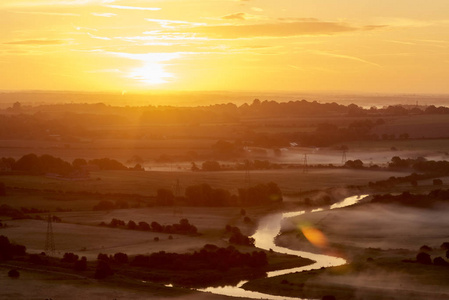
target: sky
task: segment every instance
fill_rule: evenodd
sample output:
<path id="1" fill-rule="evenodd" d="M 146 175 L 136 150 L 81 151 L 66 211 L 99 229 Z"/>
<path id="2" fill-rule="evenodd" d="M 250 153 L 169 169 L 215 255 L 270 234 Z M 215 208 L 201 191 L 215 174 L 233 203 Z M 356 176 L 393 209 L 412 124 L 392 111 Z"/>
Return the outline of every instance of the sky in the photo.
<path id="1" fill-rule="evenodd" d="M 449 93 L 449 0 L 443 0 L 243 0 L 0 0 L 0 90 L 47 90 L 135 92 L 158 91 L 313 91 L 321 92 L 344 91 L 367 93 L 419 93 L 442 94 Z"/>

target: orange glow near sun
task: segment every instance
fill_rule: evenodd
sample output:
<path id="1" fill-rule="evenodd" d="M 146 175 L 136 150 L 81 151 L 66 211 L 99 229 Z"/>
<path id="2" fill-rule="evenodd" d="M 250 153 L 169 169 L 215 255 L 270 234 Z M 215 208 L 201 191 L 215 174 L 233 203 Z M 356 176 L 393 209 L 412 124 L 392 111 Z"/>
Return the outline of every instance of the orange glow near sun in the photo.
<path id="1" fill-rule="evenodd" d="M 143 67 L 133 69 L 129 73 L 129 77 L 133 79 L 137 80 L 145 84 L 152 85 L 162 84 L 168 82 L 168 78 L 169 80 L 175 76 L 164 70 L 164 66 L 159 63 L 151 62 L 146 62 Z"/>

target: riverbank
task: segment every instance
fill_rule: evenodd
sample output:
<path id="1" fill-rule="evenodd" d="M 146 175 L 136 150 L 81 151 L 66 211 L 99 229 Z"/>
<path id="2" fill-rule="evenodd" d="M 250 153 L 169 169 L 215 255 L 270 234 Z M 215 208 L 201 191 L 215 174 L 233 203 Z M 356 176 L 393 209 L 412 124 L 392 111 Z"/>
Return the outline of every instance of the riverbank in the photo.
<path id="1" fill-rule="evenodd" d="M 393 299 L 397 300 L 416 299 L 449 299 L 449 289 L 447 285 L 447 277 L 448 267 L 431 265 L 426 265 L 404 261 L 408 259 L 413 260 L 415 255 L 415 251 L 403 250 L 393 250 L 365 249 L 359 250 L 359 254 L 354 261 L 349 264 L 342 266 L 311 271 L 291 274 L 270 278 L 257 279 L 243 285 L 244 289 L 275 295 L 279 295 L 287 297 L 297 297 L 307 299 L 319 299 L 325 295 L 333 295 L 337 299 L 343 299 L 347 300 L 354 299 L 382 300 Z"/>
<path id="2" fill-rule="evenodd" d="M 282 233 L 276 239 L 277 245 L 293 249 L 318 253 L 334 253 L 348 260 L 349 264 L 342 266 L 254 280 L 245 284 L 242 288 L 267 294 L 310 299 L 318 299 L 326 295 L 332 295 L 339 299 L 371 299 L 382 300 L 386 299 L 405 300 L 449 299 L 449 289 L 447 277 L 449 266 L 414 263 L 422 245 L 428 245 L 428 252 L 432 260 L 438 257 L 446 257 L 446 251 L 439 248 L 441 244 L 447 241 L 449 222 L 446 217 L 449 212 L 449 207 L 438 207 L 438 209 L 419 209 L 394 205 L 363 204 L 351 207 L 301 215 L 283 222 Z M 305 224 L 321 233 L 326 242 L 320 246 L 311 244 L 299 229 Z"/>

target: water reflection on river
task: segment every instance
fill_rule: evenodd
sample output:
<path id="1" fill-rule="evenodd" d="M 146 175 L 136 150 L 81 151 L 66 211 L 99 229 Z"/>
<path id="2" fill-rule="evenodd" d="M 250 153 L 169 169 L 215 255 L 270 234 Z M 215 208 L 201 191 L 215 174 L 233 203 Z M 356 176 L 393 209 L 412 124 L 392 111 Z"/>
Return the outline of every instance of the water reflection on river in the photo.
<path id="1" fill-rule="evenodd" d="M 326 267 L 339 266 L 347 262 L 342 258 L 291 249 L 275 245 L 275 237 L 280 233 L 282 220 L 304 214 L 306 211 L 291 212 L 268 215 L 260 220 L 255 234 L 252 236 L 255 240 L 255 247 L 267 250 L 272 250 L 279 253 L 294 255 L 310 259 L 316 262 L 306 266 L 268 272 L 266 277 L 273 277 L 291 273 L 306 271 Z M 199 290 L 201 291 L 228 296 L 241 297 L 255 299 L 268 299 L 272 300 L 293 299 L 297 300 L 300 298 L 296 298 L 281 296 L 277 296 L 245 290 L 241 287 L 248 281 L 241 281 L 236 286 L 212 287 Z M 349 197 L 331 206 L 330 209 L 341 208 L 355 204 L 369 195 L 359 195 Z"/>

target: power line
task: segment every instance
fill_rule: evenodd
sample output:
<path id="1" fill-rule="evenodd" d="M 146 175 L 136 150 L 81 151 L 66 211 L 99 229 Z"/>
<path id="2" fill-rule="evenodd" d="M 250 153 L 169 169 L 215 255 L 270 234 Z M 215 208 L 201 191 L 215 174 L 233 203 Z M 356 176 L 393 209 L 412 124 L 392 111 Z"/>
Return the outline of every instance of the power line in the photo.
<path id="1" fill-rule="evenodd" d="M 47 229 L 45 246 L 45 250 L 46 254 L 50 256 L 54 256 L 55 252 L 55 246 L 53 230 L 52 222 L 52 218 L 51 214 L 49 214 L 47 220 Z"/>

